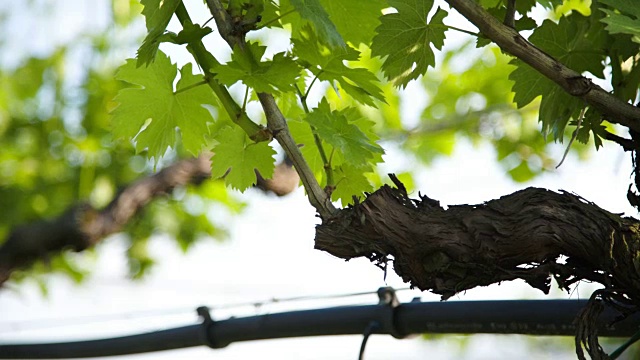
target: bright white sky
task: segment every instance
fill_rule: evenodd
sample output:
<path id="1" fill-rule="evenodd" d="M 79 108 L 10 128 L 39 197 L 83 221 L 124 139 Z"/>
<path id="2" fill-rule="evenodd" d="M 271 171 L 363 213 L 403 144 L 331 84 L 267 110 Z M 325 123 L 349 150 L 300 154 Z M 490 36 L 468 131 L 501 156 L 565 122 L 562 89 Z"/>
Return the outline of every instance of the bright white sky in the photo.
<path id="1" fill-rule="evenodd" d="M 309 295 L 320 295 L 374 291 L 381 286 L 406 287 L 391 270 L 385 284 L 382 271 L 365 260 L 344 261 L 313 249 L 314 225 L 318 222 L 302 190 L 283 198 L 262 195 L 252 191 L 241 196 L 250 204 L 242 216 L 230 219 L 231 241 L 223 244 L 207 241 L 199 243 L 184 256 L 170 239 L 156 239 L 151 246 L 159 265 L 145 282 L 133 283 L 126 280 L 125 243 L 114 237 L 98 247 L 96 271 L 86 283 L 77 286 L 62 278 L 53 277 L 49 285 L 50 295 L 44 299 L 35 285 L 27 283 L 16 291 L 0 291 L 0 342 L 62 341 L 117 336 L 196 323 L 195 308 L 201 305 L 212 306 Z M 563 352 L 559 354 L 555 340 L 514 336 L 472 336 L 463 348 L 455 338 L 426 341 L 420 339 L 396 340 L 388 336 L 372 336 L 367 346 L 365 359 L 419 359 L 502 359 L 523 358 L 524 353 L 528 359 L 574 359 L 572 340 L 565 338 Z M 478 203 L 520 190 L 522 185 L 511 182 L 496 163 L 494 151 L 488 146 L 473 147 L 462 140 L 452 157 L 436 161 L 432 167 L 419 170 L 415 188 L 444 204 Z M 528 185 L 572 191 L 610 211 L 635 214 L 625 197 L 631 171 L 629 156 L 608 143 L 605 149 L 593 154 L 590 161 L 580 163 L 571 155 L 559 170 L 545 175 Z M 269 359 L 357 359 L 361 336 L 342 336 L 248 342 L 233 344 L 224 349 L 212 350 L 204 347 L 121 358 L 134 359 L 213 358 L 223 360 L 259 357 Z M 377 302 L 375 294 L 346 300 L 322 300 L 213 311 L 214 319 L 298 309 L 307 309 L 347 304 L 372 304 Z M 543 298 L 542 294 L 517 281 L 469 291 L 451 300 Z M 408 161 L 392 150 L 386 157 L 388 171 L 397 171 L 394 166 Z M 408 291 L 399 293 L 402 302 L 417 296 L 436 302 L 439 298 L 431 294 Z M 590 294 L 588 285 L 582 285 L 570 298 L 586 298 Z M 569 298 L 567 294 L 555 290 L 550 297 Z M 563 149 L 559 146 L 556 157 L 559 161 Z"/>

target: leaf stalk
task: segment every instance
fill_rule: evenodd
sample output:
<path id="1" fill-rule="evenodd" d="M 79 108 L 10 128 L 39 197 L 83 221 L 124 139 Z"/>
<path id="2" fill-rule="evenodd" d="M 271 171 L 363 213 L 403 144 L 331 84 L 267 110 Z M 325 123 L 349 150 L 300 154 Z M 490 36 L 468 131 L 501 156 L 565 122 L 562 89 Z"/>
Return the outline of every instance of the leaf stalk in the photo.
<path id="1" fill-rule="evenodd" d="M 326 155 L 322 141 L 316 132 L 316 128 L 310 125 L 313 134 L 314 140 L 316 146 L 319 151 L 321 158 L 323 162 L 323 166 L 327 180 L 326 183 L 326 188 L 331 188 L 335 187 L 335 182 L 333 174 L 333 170 L 331 165 L 331 161 Z M 302 93 L 299 87 L 295 85 L 296 90 L 300 99 L 303 109 L 307 115 L 310 113 L 306 100 L 310 89 L 313 84 L 316 81 L 317 75 L 312 81 L 304 95 Z"/>
<path id="2" fill-rule="evenodd" d="M 197 82 L 180 89 L 177 89 L 174 93 L 174 95 L 181 93 L 202 85 L 208 84 L 208 80 L 204 79 L 204 80 Z"/>
<path id="3" fill-rule="evenodd" d="M 220 84 L 214 77 L 214 74 L 210 71 L 219 64 L 216 58 L 207 51 L 200 39 L 187 44 L 187 48 L 192 54 L 197 62 L 206 74 L 205 79 L 215 94 L 233 122 L 242 128 L 253 141 L 258 142 L 271 140 L 272 136 L 264 127 L 252 121 L 239 105 L 235 101 L 231 96 L 226 87 Z M 192 23 L 191 19 L 183 3 L 180 3 L 175 12 L 180 22 L 183 26 L 188 23 Z"/>

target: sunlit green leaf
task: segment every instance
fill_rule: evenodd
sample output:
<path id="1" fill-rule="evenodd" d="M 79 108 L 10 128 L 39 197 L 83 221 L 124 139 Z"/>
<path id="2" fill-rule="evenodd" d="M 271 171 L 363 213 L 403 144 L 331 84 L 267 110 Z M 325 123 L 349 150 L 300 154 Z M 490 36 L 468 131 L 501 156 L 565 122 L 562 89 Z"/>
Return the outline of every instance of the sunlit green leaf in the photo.
<path id="1" fill-rule="evenodd" d="M 600 20 L 607 24 L 606 29 L 609 33 L 614 34 L 622 33 L 632 35 L 632 39 L 637 43 L 640 43 L 640 9 L 637 2 L 632 0 L 601 0 L 600 2 L 620 11 L 617 12 L 604 8 L 599 9 L 608 16 Z"/>
<path id="2" fill-rule="evenodd" d="M 142 13 L 145 17 L 147 29 L 148 33 L 138 51 L 137 62 L 137 66 L 148 65 L 154 61 L 160 42 L 158 38 L 163 34 L 181 0 L 141 0 L 141 3 L 144 7 Z"/>
<path id="3" fill-rule="evenodd" d="M 441 49 L 444 43 L 446 29 L 442 21 L 447 15 L 446 11 L 439 8 L 428 22 L 427 16 L 433 5 L 433 0 L 392 0 L 388 3 L 396 9 L 398 13 L 391 13 L 384 15 L 381 19 L 381 25 L 376 29 L 376 33 L 371 46 L 373 56 L 386 57 L 382 66 L 385 76 L 397 86 L 405 87 L 409 82 L 427 71 L 428 67 L 435 65 L 435 56 L 431 46 L 437 49 Z"/>
<path id="4" fill-rule="evenodd" d="M 316 145 L 310 125 L 308 122 L 299 120 L 289 121 L 289 128 L 305 159 L 313 172 L 323 185 L 326 185 L 326 179 L 324 178 L 324 163 L 321 157 L 320 152 Z"/>
<path id="5" fill-rule="evenodd" d="M 316 132 L 324 141 L 341 150 L 347 160 L 357 167 L 367 165 L 368 161 L 372 159 L 375 153 L 381 153 L 384 151 L 376 144 L 371 142 L 363 132 L 354 125 L 350 123 L 346 115 L 346 111 L 331 111 L 330 107 L 325 97 L 320 103 L 306 118 L 307 123 L 314 127 Z"/>
<path id="6" fill-rule="evenodd" d="M 546 52 L 577 72 L 588 71 L 597 76 L 603 77 L 604 63 L 603 49 L 606 43 L 606 33 L 602 31 L 601 24 L 579 14 L 575 13 L 569 16 L 561 18 L 557 24 L 551 21 L 547 20 L 533 32 L 529 40 Z M 514 81 L 513 90 L 515 94 L 514 100 L 519 107 L 525 106 L 539 96 L 542 96 L 540 107 L 540 120 L 545 134 L 552 130 L 555 139 L 562 140 L 565 127 L 570 118 L 576 116 L 583 105 L 581 100 L 568 94 L 552 81 L 519 60 L 513 60 L 512 64 L 518 66 L 508 78 Z"/>
<path id="7" fill-rule="evenodd" d="M 269 178 L 273 175 L 275 151 L 265 142 L 257 143 L 252 142 L 240 127 L 235 126 L 223 128 L 219 133 L 216 139 L 219 143 L 214 149 L 215 155 L 212 159 L 212 177 L 217 178 L 224 176 L 225 182 L 233 188 L 243 191 L 256 183 L 256 177 L 255 170 L 259 171 L 264 178 Z"/>
<path id="8" fill-rule="evenodd" d="M 176 74 L 176 66 L 160 51 L 156 60 L 146 68 L 136 68 L 134 60 L 129 59 L 125 65 L 121 66 L 116 75 L 118 79 L 137 86 L 121 90 L 115 99 L 120 105 L 112 111 L 113 130 L 116 136 L 135 140 L 137 151 L 148 150 L 149 156 L 157 159 L 163 155 L 168 148 L 174 146 L 179 128 L 185 149 L 196 155 L 205 143 L 205 136 L 208 132 L 207 122 L 213 120 L 209 111 L 202 106 L 206 104 L 212 105 L 213 95 L 209 87 L 197 85 L 203 81 L 202 75 L 192 75 L 192 64 L 187 64 L 180 71 L 181 77 L 174 93 L 173 84 Z"/>
<path id="9" fill-rule="evenodd" d="M 334 49 L 330 49 L 323 45 L 312 30 L 307 27 L 306 31 L 301 32 L 301 39 L 291 39 L 294 46 L 293 51 L 301 65 L 307 67 L 320 80 L 333 82 L 336 81 L 340 84 L 344 91 L 358 101 L 364 104 L 374 106 L 373 98 L 384 101 L 384 97 L 381 90 L 378 85 L 378 80 L 375 75 L 365 68 L 352 68 L 345 65 L 345 61 L 355 61 L 359 59 L 360 53 L 349 46 L 342 48 Z"/>
<path id="10" fill-rule="evenodd" d="M 319 0 L 290 0 L 290 2 L 302 17 L 310 21 L 321 36 L 326 39 L 328 44 L 333 47 L 343 47 L 345 44 L 335 25 L 331 20 L 327 12 Z"/>
<path id="11" fill-rule="evenodd" d="M 343 206 L 353 203 L 353 197 L 359 198 L 361 201 L 364 197 L 364 192 L 372 192 L 373 188 L 360 167 L 352 165 L 348 163 L 343 163 L 342 165 L 334 169 L 334 175 L 336 183 L 336 187 L 332 194 L 332 201 L 340 201 Z"/>
<path id="12" fill-rule="evenodd" d="M 523 160 L 519 165 L 508 171 L 509 174 L 514 181 L 519 182 L 524 182 L 529 180 L 533 178 L 535 174 L 530 168 L 527 162 Z"/>
<path id="13" fill-rule="evenodd" d="M 278 53 L 269 61 L 260 61 L 264 54 L 266 47 L 255 43 L 248 43 L 246 52 L 237 50 L 233 52 L 231 61 L 226 64 L 217 66 L 210 71 L 216 73 L 216 77 L 222 84 L 231 85 L 241 80 L 246 85 L 258 92 L 278 93 L 278 91 L 295 91 L 294 85 L 300 71 L 294 61 L 283 53 Z"/>
<path id="14" fill-rule="evenodd" d="M 361 1 L 359 0 L 351 1 L 319 0 L 329 15 L 330 18 L 336 26 L 338 31 L 345 41 L 350 42 L 356 46 L 361 43 L 369 44 L 374 35 L 374 30 L 380 23 L 379 19 L 382 14 L 382 9 L 388 6 L 386 0 L 371 0 Z"/>

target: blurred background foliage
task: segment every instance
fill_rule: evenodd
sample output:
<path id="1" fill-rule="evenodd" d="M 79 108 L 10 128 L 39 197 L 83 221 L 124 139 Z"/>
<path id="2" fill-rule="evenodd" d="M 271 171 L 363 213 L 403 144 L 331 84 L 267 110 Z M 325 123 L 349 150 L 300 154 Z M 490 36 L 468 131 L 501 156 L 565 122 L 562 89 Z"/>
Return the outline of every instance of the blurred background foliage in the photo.
<path id="1" fill-rule="evenodd" d="M 114 79 L 114 70 L 125 58 L 133 55 L 144 34 L 143 18 L 139 15 L 142 8 L 138 1 L 118 0 L 66 5 L 58 1 L 35 0 L 22 3 L 3 3 L 0 10 L 1 46 L 0 90 L 0 241 L 4 240 L 11 229 L 17 225 L 56 216 L 75 203 L 86 202 L 97 208 L 105 207 L 122 187 L 153 172 L 153 166 L 143 155 L 135 154 L 131 143 L 114 140 L 110 130 L 109 110 L 113 107 L 112 99 L 123 85 Z M 226 239 L 224 223 L 211 214 L 237 213 L 242 210 L 243 202 L 227 190 L 221 181 L 209 181 L 201 186 L 178 189 L 168 197 L 152 202 L 140 217 L 127 226 L 126 234 L 130 247 L 127 253 L 131 277 L 140 278 L 154 263 L 147 250 L 151 235 L 161 233 L 175 239 L 184 252 L 200 238 Z M 91 268 L 91 255 L 64 253 L 24 271 L 16 271 L 11 280 L 18 282 L 26 278 L 36 279 L 46 291 L 44 274 L 55 272 L 65 274 L 79 283 Z M 164 156 L 163 164 L 168 164 L 185 155 L 178 149 Z M 74 24 L 72 31 L 60 29 L 68 23 Z M 213 213 L 209 211 L 213 206 L 219 210 Z"/>
<path id="2" fill-rule="evenodd" d="M 0 5 L 0 186 L 0 242 L 17 225 L 57 216 L 74 203 L 87 202 L 96 207 L 103 207 L 126 185 L 154 171 L 152 163 L 142 154 L 136 154 L 130 142 L 115 141 L 110 131 L 109 116 L 115 94 L 123 85 L 114 79 L 114 70 L 129 57 L 133 57 L 145 33 L 140 3 L 134 0 L 103 0 L 91 2 L 32 0 L 24 2 L 5 2 Z M 323 93 L 337 106 L 356 106 L 364 117 L 375 122 L 382 147 L 399 149 L 403 155 L 427 166 L 436 159 L 449 156 L 462 140 L 478 145 L 489 143 L 495 148 L 495 158 L 514 181 L 525 182 L 552 168 L 558 160 L 558 146 L 543 139 L 537 119 L 537 101 L 518 111 L 513 101 L 510 58 L 493 45 L 477 49 L 475 41 L 453 42 L 440 53 L 436 68 L 403 90 L 394 89 L 391 84 L 382 84 L 387 103 L 379 103 L 379 109 L 362 105 L 341 94 L 341 89 L 326 86 Z M 164 234 L 174 239 L 185 252 L 198 239 L 226 239 L 224 219 L 241 211 L 247 198 L 227 189 L 221 181 L 210 180 L 199 186 L 179 189 L 169 196 L 152 202 L 140 217 L 127 226 L 125 234 L 130 246 L 128 253 L 131 278 L 141 278 L 155 263 L 148 250 L 154 234 Z M 36 279 L 46 288 L 43 275 L 51 272 L 62 273 L 79 282 L 91 269 L 91 255 L 64 253 L 26 270 L 16 272 L 11 280 Z M 380 76 L 380 59 L 370 57 L 370 49 L 360 45 L 363 56 L 356 64 L 370 69 Z M 164 155 L 157 169 L 188 155 L 178 147 Z M 298 106 L 286 106 L 287 99 L 279 99 L 286 117 L 293 120 L 302 116 Z M 410 191 L 412 187 L 412 169 L 397 169 Z M 585 159 L 592 147 L 574 143 L 575 152 Z M 378 173 L 368 179 L 378 187 L 387 175 Z M 583 2 L 565 1 L 564 12 L 570 11 L 572 3 L 583 6 Z M 262 196 L 251 190 L 248 196 Z M 267 31 L 259 37 L 268 38 Z"/>

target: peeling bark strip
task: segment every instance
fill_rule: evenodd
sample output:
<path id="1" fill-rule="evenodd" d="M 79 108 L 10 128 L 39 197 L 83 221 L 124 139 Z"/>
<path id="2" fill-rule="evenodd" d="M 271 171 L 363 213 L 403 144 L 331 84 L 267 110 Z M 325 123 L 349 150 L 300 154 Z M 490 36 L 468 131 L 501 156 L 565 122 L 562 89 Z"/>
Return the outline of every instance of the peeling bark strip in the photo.
<path id="1" fill-rule="evenodd" d="M 575 195 L 565 192 L 558 193 L 544 189 L 530 188 L 478 205 L 458 205 L 443 209 L 438 202 L 425 196 L 417 200 L 409 199 L 402 183 L 395 179 L 398 189 L 386 185 L 367 197 L 365 201 L 343 210 L 339 214 L 316 229 L 315 247 L 347 260 L 361 255 L 379 263 L 392 258 L 395 271 L 405 281 L 418 288 L 440 294 L 444 300 L 467 289 L 519 278 L 548 294 L 551 274 L 555 277 L 561 287 L 567 289 L 572 284 L 583 279 L 602 283 L 606 288 L 624 292 L 636 305 L 640 305 L 640 234 L 638 221 L 610 213 Z"/>

